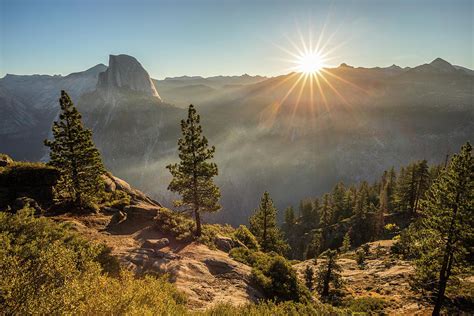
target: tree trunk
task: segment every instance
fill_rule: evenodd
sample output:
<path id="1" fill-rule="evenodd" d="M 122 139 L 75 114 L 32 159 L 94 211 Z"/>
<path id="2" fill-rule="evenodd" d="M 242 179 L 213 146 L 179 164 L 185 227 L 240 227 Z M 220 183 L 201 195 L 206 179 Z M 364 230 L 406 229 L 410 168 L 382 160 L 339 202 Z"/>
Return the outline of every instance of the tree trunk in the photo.
<path id="1" fill-rule="evenodd" d="M 438 293 L 435 305 L 432 314 L 434 316 L 440 315 L 441 308 L 443 303 L 444 299 L 445 292 L 448 280 L 451 273 L 452 264 L 454 259 L 453 254 L 452 242 L 454 235 L 455 224 L 460 196 L 459 192 L 457 192 L 453 213 L 453 216 L 451 220 L 450 227 L 448 233 L 448 239 L 447 239 L 445 251 L 439 277 Z"/>
<path id="2" fill-rule="evenodd" d="M 194 212 L 196 224 L 196 230 L 195 235 L 198 237 L 200 237 L 202 233 L 201 223 L 199 211 L 196 209 L 195 208 Z"/>
<path id="3" fill-rule="evenodd" d="M 331 272 L 332 274 L 331 267 L 331 260 L 332 259 L 328 258 L 328 264 L 327 271 L 324 282 L 323 286 L 323 290 L 321 295 L 326 298 L 329 294 L 329 285 L 331 277 Z"/>

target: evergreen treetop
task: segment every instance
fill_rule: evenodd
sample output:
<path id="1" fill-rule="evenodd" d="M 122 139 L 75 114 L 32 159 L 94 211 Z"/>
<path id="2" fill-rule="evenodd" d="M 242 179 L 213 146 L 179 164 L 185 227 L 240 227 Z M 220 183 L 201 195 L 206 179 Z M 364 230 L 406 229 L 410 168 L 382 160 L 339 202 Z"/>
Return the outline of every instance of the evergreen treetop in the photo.
<path id="1" fill-rule="evenodd" d="M 50 148 L 50 159 L 49 164 L 57 168 L 61 172 L 61 177 L 55 189 L 60 199 L 71 200 L 76 204 L 80 205 L 89 200 L 94 200 L 100 195 L 103 190 L 103 182 L 101 177 L 105 172 L 99 151 L 96 149 L 92 139 L 92 132 L 84 127 L 81 120 L 81 115 L 76 108 L 68 94 L 63 90 L 59 99 L 60 107 L 60 111 L 59 120 L 54 122 L 52 130 L 53 134 L 53 140 L 45 140 L 45 145 Z"/>
<path id="2" fill-rule="evenodd" d="M 210 147 L 207 138 L 202 135 L 202 128 L 200 124 L 200 117 L 197 113 L 193 105 L 189 105 L 187 120 L 181 120 L 182 137 L 178 141 L 178 146 L 180 162 L 168 165 L 167 168 L 173 176 L 172 180 L 169 185 L 168 189 L 181 195 L 181 200 L 176 201 L 176 206 L 181 207 L 186 211 L 194 213 L 196 224 L 196 235 L 200 236 L 202 231 L 201 226 L 201 218 L 200 216 L 202 212 L 217 212 L 221 207 L 219 203 L 220 191 L 213 181 L 213 178 L 218 175 L 218 169 L 216 164 L 209 161 L 214 157 L 215 147 Z"/>

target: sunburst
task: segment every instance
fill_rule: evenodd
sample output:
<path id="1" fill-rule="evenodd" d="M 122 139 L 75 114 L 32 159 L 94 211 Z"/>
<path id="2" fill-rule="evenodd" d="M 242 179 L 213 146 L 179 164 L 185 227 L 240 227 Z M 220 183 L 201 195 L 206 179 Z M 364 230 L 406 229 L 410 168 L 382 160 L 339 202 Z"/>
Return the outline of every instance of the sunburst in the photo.
<path id="1" fill-rule="evenodd" d="M 327 95 L 330 94 L 341 101 L 338 102 L 346 106 L 350 104 L 338 89 L 337 82 L 363 90 L 351 82 L 337 75 L 337 71 L 330 70 L 335 67 L 330 63 L 337 58 L 335 51 L 344 45 L 344 42 L 340 42 L 336 45 L 331 45 L 330 41 L 335 38 L 333 34 L 324 40 L 324 27 L 318 38 L 313 38 L 311 31 L 306 39 L 298 29 L 298 39 L 295 44 L 294 38 L 286 37 L 291 47 L 275 45 L 289 56 L 281 60 L 291 65 L 286 69 L 292 72 L 274 88 L 278 88 L 286 82 L 291 83 L 288 90 L 280 100 L 274 100 L 266 113 L 261 119 L 265 121 L 265 125 L 274 122 L 285 101 L 285 106 L 291 106 L 290 126 L 298 126 L 298 122 L 294 119 L 299 111 L 304 111 L 304 113 L 315 114 L 305 117 L 314 122 L 319 113 L 330 112 L 331 105 Z M 304 103 L 308 108 L 304 108 L 300 107 L 300 103 Z M 289 102 L 291 94 L 295 96 Z"/>

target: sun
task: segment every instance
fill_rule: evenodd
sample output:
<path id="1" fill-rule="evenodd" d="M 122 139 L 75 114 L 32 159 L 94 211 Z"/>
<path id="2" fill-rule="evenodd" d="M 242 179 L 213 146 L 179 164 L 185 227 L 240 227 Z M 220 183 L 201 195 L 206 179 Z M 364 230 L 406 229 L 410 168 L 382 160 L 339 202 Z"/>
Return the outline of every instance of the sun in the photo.
<path id="1" fill-rule="evenodd" d="M 315 74 L 320 72 L 325 65 L 324 62 L 324 58 L 317 52 L 309 52 L 299 56 L 295 62 L 297 71 L 306 74 Z"/>

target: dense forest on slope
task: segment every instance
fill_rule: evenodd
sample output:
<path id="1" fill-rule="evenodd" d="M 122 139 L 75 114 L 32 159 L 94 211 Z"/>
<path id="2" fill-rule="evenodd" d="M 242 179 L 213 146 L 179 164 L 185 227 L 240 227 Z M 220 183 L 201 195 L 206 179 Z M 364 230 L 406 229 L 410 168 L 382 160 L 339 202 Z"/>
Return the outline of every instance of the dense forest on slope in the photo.
<path id="1" fill-rule="evenodd" d="M 364 181 L 357 185 L 345 186 L 342 182 L 337 184 L 332 191 L 325 194 L 318 198 L 302 200 L 297 210 L 293 207 L 285 208 L 282 228 L 291 248 L 290 257 L 297 259 L 310 259 L 329 248 L 337 248 L 341 246 L 346 235 L 350 240 L 352 246 L 356 247 L 367 242 L 392 237 L 408 226 L 417 216 L 421 200 L 432 182 L 436 179 L 443 167 L 439 165 L 429 166 L 425 159 L 402 167 L 397 174 L 394 168 L 385 171 L 379 180 L 371 183 Z"/>

